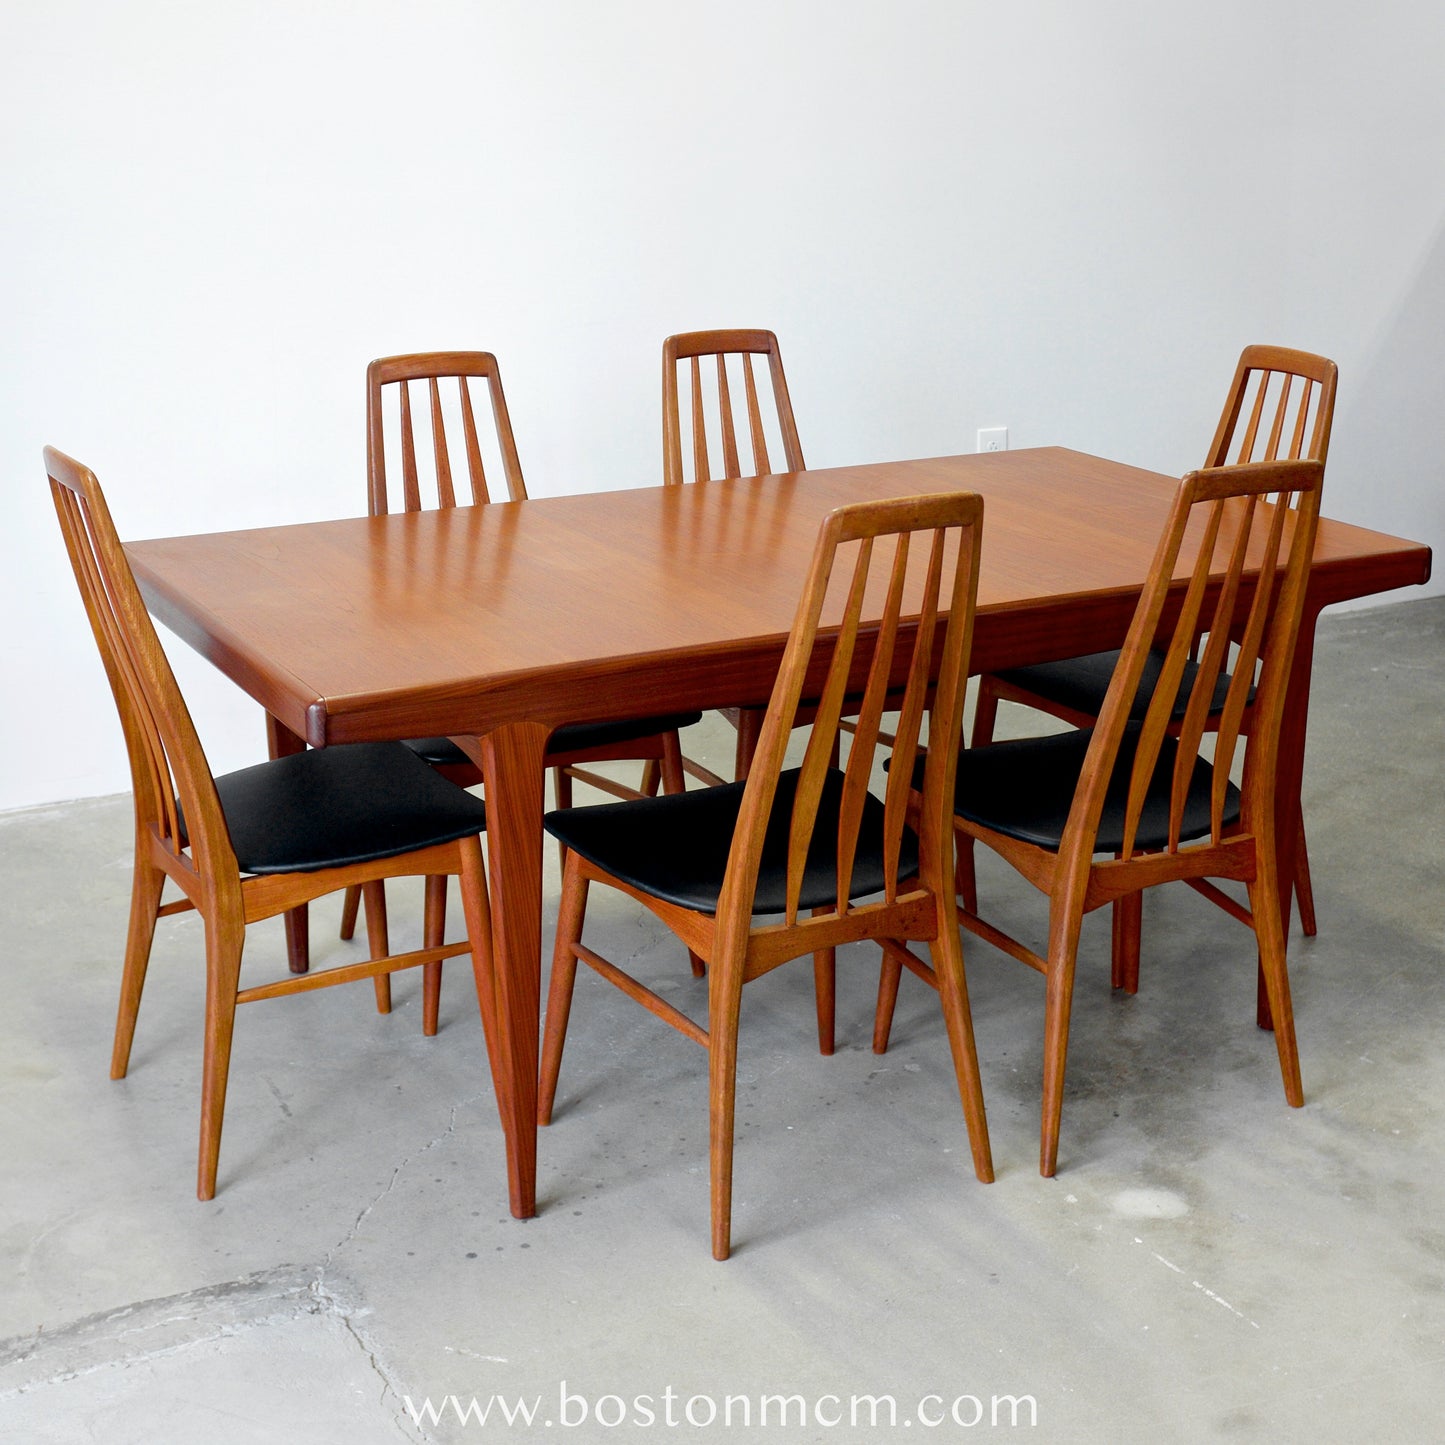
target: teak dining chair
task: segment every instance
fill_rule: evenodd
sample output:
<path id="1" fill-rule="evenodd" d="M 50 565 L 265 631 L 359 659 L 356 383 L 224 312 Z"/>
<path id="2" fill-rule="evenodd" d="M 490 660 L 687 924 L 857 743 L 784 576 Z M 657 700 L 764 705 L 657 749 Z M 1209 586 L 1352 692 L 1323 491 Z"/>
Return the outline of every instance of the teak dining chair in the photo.
<path id="1" fill-rule="evenodd" d="M 369 515 L 380 516 L 393 509 L 387 470 L 388 436 L 392 438 L 393 460 L 399 456 L 401 510 L 458 506 L 462 468 L 468 486 L 459 501 L 479 506 L 492 500 L 484 456 L 483 434 L 493 434 L 509 501 L 525 501 L 527 494 L 495 355 L 484 352 L 435 352 L 388 357 L 373 361 L 367 368 L 367 451 Z M 552 768 L 557 805 L 570 806 L 574 778 L 619 798 L 636 798 L 656 792 L 659 782 L 667 793 L 686 787 L 678 731 L 700 720 L 701 712 L 691 711 L 662 716 L 563 725 L 551 737 L 545 762 Z M 481 772 L 450 737 L 408 740 L 406 746 L 458 785 L 479 785 Z M 636 789 L 590 770 L 587 764 L 635 760 L 645 763 L 642 785 Z M 368 928 L 375 947 L 385 948 L 386 918 L 381 886 L 367 893 Z M 343 913 L 343 937 L 350 937 L 357 913 L 357 893 L 348 894 Z M 478 427 L 476 390 L 490 397 L 491 428 Z M 426 476 L 425 434 L 418 458 L 417 431 L 430 434 L 430 476 Z M 428 1031 L 435 1031 L 436 1017 L 426 1018 Z M 435 906 L 444 911 L 445 898 L 442 890 Z M 414 383 L 422 398 L 416 405 Z"/>
<path id="2" fill-rule="evenodd" d="M 1040 1172 L 1055 1173 L 1076 957 L 1083 915 L 1099 906 L 1169 881 L 1183 880 L 1253 928 L 1287 1100 L 1298 1107 L 1303 1097 L 1290 996 L 1275 851 L 1275 777 L 1282 709 L 1308 581 L 1324 468 L 1320 461 L 1275 461 L 1203 469 L 1183 478 L 1095 727 L 969 748 L 959 756 L 954 823 L 962 838 L 984 842 L 1050 898 L 1047 953 L 1040 955 L 964 907 L 958 916 L 963 927 L 1044 974 L 1046 985 Z M 897 955 L 884 960 L 875 1026 L 875 1051 L 886 1049 L 900 973 Z M 1141 718 L 1132 707 L 1153 649 L 1161 655 L 1159 681 Z M 1182 721 L 1173 727 L 1174 703 L 1200 633 L 1208 633 L 1187 687 Z M 1247 884 L 1249 909 L 1206 879 L 1233 879 Z M 1172 580 L 1181 560 L 1190 568 L 1182 600 Z M 1244 741 L 1242 785 L 1230 781 L 1240 739 Z M 1212 760 L 1200 755 L 1201 740 L 1210 728 L 1216 732 Z M 1230 675 L 1221 704 L 1217 690 L 1226 672 Z M 934 982 L 914 961 L 904 964 Z"/>
<path id="3" fill-rule="evenodd" d="M 909 783 L 925 720 L 932 735 L 958 736 L 976 594 L 982 503 L 975 495 L 955 495 L 868 503 L 840 508 L 824 519 L 748 779 L 686 794 L 550 813 L 545 827 L 568 848 L 542 1052 L 538 1121 L 550 1122 L 579 959 L 659 1018 L 709 1050 L 712 1246 L 716 1259 L 729 1256 L 735 1096 L 740 998 L 744 984 L 795 958 L 861 939 L 877 939 L 889 957 L 914 958 L 908 943 L 930 943 L 977 1177 L 989 1181 L 992 1167 L 955 910 L 950 812 L 957 758 L 953 748 L 929 752 L 910 822 Z M 616 888 L 644 904 L 710 965 L 707 1029 L 581 942 L 588 891 L 593 882 Z M 905 688 L 893 756 L 901 760 L 881 800 L 868 790 L 889 685 Z M 820 699 L 801 767 L 784 770 L 784 752 L 804 693 Z M 845 767 L 834 764 L 844 698 L 863 694 Z M 936 662 L 940 673 L 929 709 L 930 670 Z"/>
<path id="4" fill-rule="evenodd" d="M 1337 366 L 1325 357 L 1286 348 L 1255 345 L 1243 350 L 1204 466 L 1212 468 L 1258 461 L 1327 459 L 1337 382 Z M 979 687 L 972 738 L 975 747 L 992 741 L 999 699 L 1039 709 L 1078 727 L 1089 727 L 1097 718 L 1120 655 L 1118 649 L 982 676 Z M 1139 894 L 1115 908 L 1116 967 L 1128 992 L 1137 990 L 1139 959 Z M 1316 933 L 1316 919 L 1302 817 L 1297 837 L 1294 888 L 1304 933 Z M 1156 649 L 1149 653 L 1132 713 L 1136 721 L 1144 715 L 1159 678 L 1163 655 Z M 1185 666 L 1170 726 L 1178 731 L 1195 668 L 1191 660 Z M 1227 673 L 1221 677 L 1210 716 L 1217 717 L 1230 681 Z"/>
<path id="5" fill-rule="evenodd" d="M 483 804 L 438 775 L 399 743 L 360 744 L 300 753 L 213 779 L 194 727 L 147 612 L 95 476 L 89 469 L 49 447 L 44 459 L 68 551 L 117 707 L 130 761 L 135 807 L 134 880 L 110 1077 L 125 1077 L 157 918 L 193 909 L 202 916 L 206 950 L 206 994 L 198 1188 L 202 1201 L 214 1196 L 236 1005 L 415 967 L 439 968 L 441 959 L 470 949 L 467 942 L 442 946 L 439 933 L 421 949 L 242 989 L 239 974 L 246 926 L 350 885 L 406 875 L 459 875 L 489 1050 L 495 1034 L 489 907 L 478 835 L 486 824 Z M 167 878 L 180 890 L 179 900 L 160 903 Z"/>
<path id="6" fill-rule="evenodd" d="M 767 442 L 770 426 L 781 445 L 783 469 L 790 472 L 806 469 L 776 335 L 765 329 L 725 329 L 676 334 L 663 343 L 663 440 L 664 480 L 667 485 L 772 474 L 773 465 Z M 758 706 L 719 709 L 737 731 L 734 778 L 746 777 L 757 742 L 764 709 Z M 768 419 L 763 415 L 753 358 L 765 357 L 774 405 Z M 744 467 L 737 441 L 745 421 L 750 464 Z M 684 390 L 688 401 L 687 412 L 690 443 L 685 449 L 682 398 Z M 721 464 L 715 464 L 707 439 L 712 430 Z M 684 455 L 691 458 L 690 473 Z"/>

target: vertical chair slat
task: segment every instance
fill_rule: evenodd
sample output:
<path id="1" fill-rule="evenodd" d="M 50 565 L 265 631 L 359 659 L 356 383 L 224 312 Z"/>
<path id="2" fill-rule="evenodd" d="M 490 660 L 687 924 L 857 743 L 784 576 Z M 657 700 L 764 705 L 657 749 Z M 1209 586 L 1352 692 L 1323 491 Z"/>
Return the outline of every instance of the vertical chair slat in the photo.
<path id="1" fill-rule="evenodd" d="M 1138 738 L 1126 808 L 1122 857 L 1132 856 L 1133 843 L 1145 799 L 1169 725 L 1185 665 L 1191 652 L 1214 553 L 1221 519 L 1221 504 L 1212 505 L 1186 595 Z M 1182 540 L 1182 530 L 1172 540 L 1173 556 L 1170 560 L 1170 575 Z M 1133 698 L 1127 698 L 1123 705 L 1127 709 Z"/>
<path id="2" fill-rule="evenodd" d="M 1279 492 L 1274 498 L 1272 515 L 1260 567 L 1260 574 L 1246 626 L 1241 637 L 1230 687 L 1219 719 L 1215 750 L 1211 811 L 1213 828 L 1218 832 L 1235 749 L 1242 731 L 1248 696 L 1266 633 L 1266 625 L 1275 601 L 1274 590 L 1285 521 L 1290 509 L 1291 495 Z"/>
<path id="3" fill-rule="evenodd" d="M 455 507 L 455 496 L 453 488 L 445 432 L 445 423 L 441 405 L 439 383 L 436 375 L 428 378 L 437 492 L 439 505 L 443 507 Z"/>
<path id="4" fill-rule="evenodd" d="M 1293 385 L 1294 378 L 1288 374 L 1271 373 L 1279 376 L 1281 390 L 1263 460 L 1273 461 L 1279 459 L 1279 446 L 1283 431 Z"/>
<path id="5" fill-rule="evenodd" d="M 403 379 L 399 388 L 400 403 L 404 506 L 407 511 L 420 510 L 421 506 L 410 401 L 410 384 Z"/>
<path id="6" fill-rule="evenodd" d="M 123 634 L 97 561 L 97 541 L 80 498 L 65 487 L 52 483 L 69 553 L 79 578 L 86 608 L 108 669 L 115 669 L 112 684 L 123 719 L 134 726 L 144 766 L 144 780 L 152 804 L 148 815 L 157 820 L 167 842 L 177 836 L 174 814 L 174 793 L 154 717 L 139 686 L 134 664 L 122 645 Z"/>
<path id="7" fill-rule="evenodd" d="M 694 465 L 694 480 L 699 481 L 710 480 L 705 421 L 699 359 L 694 355 L 690 360 L 690 368 L 692 411 L 692 430 Z"/>
<path id="8" fill-rule="evenodd" d="M 884 860 L 889 900 L 894 897 L 904 828 L 907 820 L 908 798 L 919 748 L 922 718 L 927 703 L 928 677 L 937 625 L 938 609 L 947 533 L 942 528 L 933 532 L 918 628 L 893 743 L 892 758 L 885 795 L 884 832 Z M 954 619 L 951 608 L 948 626 L 963 625 L 963 618 Z M 963 569 L 964 561 L 961 548 L 956 567 Z"/>
<path id="9" fill-rule="evenodd" d="M 158 720 L 142 683 L 143 665 L 132 650 L 131 641 L 119 616 L 119 603 L 99 560 L 99 539 L 78 498 L 68 493 L 89 541 L 78 553 L 86 587 L 95 601 L 96 613 L 110 655 L 119 672 L 131 714 L 138 723 L 146 755 L 153 816 L 157 819 L 163 840 L 178 848 L 181 835 L 175 800 L 175 789 Z"/>
<path id="10" fill-rule="evenodd" d="M 1255 373 L 1255 383 L 1256 387 L 1254 402 L 1236 457 L 1236 464 L 1242 464 L 1253 460 L 1258 430 L 1265 402 L 1269 376 L 1267 370 Z"/>
<path id="11" fill-rule="evenodd" d="M 737 449 L 735 427 L 727 373 L 725 355 L 719 354 L 716 358 L 720 426 L 725 476 L 734 477 L 741 475 Z"/>
<path id="12" fill-rule="evenodd" d="M 1289 459 L 1298 461 L 1303 455 L 1304 438 L 1315 385 L 1312 378 L 1301 378 L 1303 387 L 1290 446 Z"/>
<path id="13" fill-rule="evenodd" d="M 753 459 L 753 471 L 755 475 L 768 475 L 771 471 L 752 362 L 752 354 L 744 352 L 742 358 L 744 370 L 745 394 Z"/>
<path id="14" fill-rule="evenodd" d="M 837 911 L 846 912 L 865 799 L 868 793 L 880 725 L 898 634 L 904 586 L 908 570 L 909 537 L 901 533 L 895 540 L 894 559 L 888 594 L 875 638 L 869 673 L 849 752 L 839 810 L 837 845 Z M 887 897 L 895 896 L 896 880 L 889 879 Z"/>
<path id="15" fill-rule="evenodd" d="M 830 769 L 855 647 L 873 546 L 871 537 L 861 541 L 839 633 L 799 774 L 790 827 L 786 897 L 788 923 L 795 921 L 799 893 L 825 779 Z"/>
<path id="16" fill-rule="evenodd" d="M 1180 727 L 1171 798 L 1169 845 L 1172 850 L 1178 847 L 1185 804 L 1198 752 L 1212 712 L 1214 693 L 1228 659 L 1233 620 L 1258 499 L 1252 496 L 1247 499 L 1208 632 L 1208 640 L 1198 660 L 1196 676 Z"/>
<path id="17" fill-rule="evenodd" d="M 471 399 L 466 377 L 459 375 L 458 379 L 469 480 L 474 504 L 484 504 L 490 501 Z"/>

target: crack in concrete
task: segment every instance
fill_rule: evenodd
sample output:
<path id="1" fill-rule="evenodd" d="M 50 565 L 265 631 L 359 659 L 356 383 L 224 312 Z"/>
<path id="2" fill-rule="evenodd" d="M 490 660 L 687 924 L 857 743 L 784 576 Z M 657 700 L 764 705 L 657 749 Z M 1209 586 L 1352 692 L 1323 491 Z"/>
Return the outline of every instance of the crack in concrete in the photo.
<path id="1" fill-rule="evenodd" d="M 489 1096 L 490 1091 L 480 1091 L 459 1101 L 451 1106 L 448 1123 L 445 1130 L 406 1156 L 395 1166 L 385 1186 L 361 1210 L 345 1234 L 325 1255 L 320 1267 L 321 1274 L 331 1266 L 338 1253 L 356 1238 L 364 1221 L 394 1189 L 402 1174 L 419 1158 L 455 1134 L 459 1112 Z"/>

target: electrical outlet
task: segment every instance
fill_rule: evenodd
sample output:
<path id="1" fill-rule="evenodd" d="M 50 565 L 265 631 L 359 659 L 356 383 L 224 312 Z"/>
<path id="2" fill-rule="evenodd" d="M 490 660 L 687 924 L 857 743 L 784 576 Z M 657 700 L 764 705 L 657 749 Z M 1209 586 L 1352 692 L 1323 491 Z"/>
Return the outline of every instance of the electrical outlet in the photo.
<path id="1" fill-rule="evenodd" d="M 977 434 L 977 452 L 999 452 L 1008 450 L 1008 430 L 1005 426 L 1004 427 L 980 428 Z"/>

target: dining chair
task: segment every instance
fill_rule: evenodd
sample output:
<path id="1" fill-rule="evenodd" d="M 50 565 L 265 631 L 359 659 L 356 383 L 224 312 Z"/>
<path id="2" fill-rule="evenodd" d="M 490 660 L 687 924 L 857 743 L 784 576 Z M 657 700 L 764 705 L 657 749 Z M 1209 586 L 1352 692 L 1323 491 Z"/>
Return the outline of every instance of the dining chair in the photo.
<path id="1" fill-rule="evenodd" d="M 1082 919 L 1090 910 L 1167 881 L 1182 880 L 1253 928 L 1287 1101 L 1298 1108 L 1303 1097 L 1289 986 L 1276 859 L 1276 765 L 1283 706 L 1308 580 L 1325 464 L 1315 459 L 1215 466 L 1182 479 L 1095 726 L 967 748 L 959 755 L 953 821 L 960 838 L 984 842 L 1049 897 L 1048 944 L 1040 955 L 963 905 L 958 916 L 963 927 L 1045 976 L 1045 1024 L 1040 1168 L 1045 1176 L 1055 1173 L 1076 959 Z M 886 1050 L 900 976 L 899 959 L 888 955 L 881 976 L 873 1047 Z M 1155 649 L 1161 659 L 1159 678 L 1141 717 L 1133 704 Z M 1235 880 L 1247 886 L 1248 908 L 1209 879 Z M 1188 671 L 1183 717 L 1174 725 L 1175 701 Z M 1213 729 L 1213 757 L 1201 755 L 1201 741 Z M 1242 741 L 1242 782 L 1230 780 Z M 1179 564 L 1189 567 L 1187 587 L 1173 582 Z M 938 985 L 915 961 L 902 960 L 913 972 Z M 1229 675 L 1222 702 L 1217 687 Z"/>
<path id="2" fill-rule="evenodd" d="M 933 736 L 959 734 L 976 593 L 983 503 L 971 494 L 867 502 L 837 509 L 823 521 L 748 778 L 718 787 L 639 801 L 552 812 L 544 825 L 567 849 L 542 1053 L 538 1122 L 550 1123 L 579 960 L 709 1053 L 711 1211 L 713 1256 L 725 1260 L 730 1251 L 734 1118 L 740 999 L 744 984 L 795 958 L 863 939 L 877 939 L 888 957 L 915 958 L 908 944 L 927 942 L 931 948 L 977 1177 L 992 1179 L 992 1166 L 955 909 L 950 813 L 957 754 L 952 748 L 928 752 L 919 793 L 910 805 L 909 779 L 925 725 Z M 709 964 L 708 1022 L 705 1028 L 581 941 L 589 889 L 595 883 L 615 888 L 643 904 Z M 881 799 L 868 789 L 889 685 L 905 687 L 893 756 L 903 761 Z M 819 699 L 801 766 L 784 769 L 784 757 L 803 696 Z M 833 762 L 845 697 L 863 696 L 844 766 Z M 939 681 L 929 702 L 930 671 L 937 659 Z"/>
<path id="3" fill-rule="evenodd" d="M 495 355 L 484 352 L 432 352 L 375 359 L 367 368 L 367 458 L 369 515 L 381 516 L 396 508 L 409 511 L 489 503 L 498 470 L 510 501 L 526 501 L 527 493 Z M 658 791 L 682 791 L 688 766 L 709 782 L 718 778 L 682 757 L 678 732 L 702 718 L 697 710 L 659 716 L 563 725 L 550 738 L 545 761 L 552 770 L 557 805 L 570 807 L 574 779 L 620 798 L 638 798 Z M 454 782 L 469 788 L 482 782 L 480 771 L 450 737 L 407 740 L 406 746 Z M 593 771 L 591 765 L 611 761 L 642 761 L 646 767 L 640 787 L 635 788 Z M 378 934 L 373 946 L 385 947 L 386 914 L 380 884 L 366 897 L 368 928 Z M 343 904 L 342 937 L 350 938 L 357 915 L 358 891 L 351 891 Z M 483 394 L 490 400 L 491 425 L 477 422 Z M 399 496 L 388 489 L 400 470 Z M 398 466 L 388 478 L 388 451 Z M 436 906 L 445 913 L 444 886 Z M 491 451 L 492 481 L 488 479 L 487 451 Z M 436 1017 L 427 1018 L 428 1029 L 435 1030 Z"/>
<path id="4" fill-rule="evenodd" d="M 1326 463 L 1338 377 L 1335 363 L 1321 356 L 1281 347 L 1254 345 L 1243 350 L 1204 466 L 1212 468 L 1261 461 L 1306 459 Z M 1000 699 L 1047 712 L 1076 727 L 1087 727 L 1097 719 L 1121 652 L 1112 650 L 1004 671 L 980 677 L 972 739 L 975 746 L 992 741 Z M 1121 903 L 1115 912 L 1116 968 L 1121 986 L 1133 993 L 1138 984 L 1140 919 L 1137 894 Z M 1303 817 L 1296 838 L 1294 889 L 1304 934 L 1314 935 L 1317 927 Z M 1136 721 L 1146 712 L 1162 669 L 1162 652 L 1150 650 L 1132 711 Z M 1176 732 L 1182 723 L 1188 691 L 1194 677 L 1194 662 L 1186 661 L 1170 722 Z M 1216 720 L 1230 681 L 1227 673 L 1221 677 L 1209 717 Z M 972 889 L 967 847 L 960 855 L 963 886 Z"/>
<path id="5" fill-rule="evenodd" d="M 133 888 L 111 1069 L 113 1080 L 126 1074 L 157 919 L 195 909 L 205 926 L 206 982 L 198 1198 L 214 1198 L 236 1006 L 419 966 L 434 972 L 444 957 L 471 951 L 490 1053 L 495 1034 L 489 906 L 479 836 L 486 823 L 484 804 L 440 776 L 400 743 L 357 744 L 305 752 L 213 778 L 186 706 L 147 613 L 97 480 L 88 468 L 49 447 L 44 460 L 69 555 L 119 714 L 131 769 L 135 811 Z M 430 917 L 423 948 L 242 988 L 240 970 L 246 926 L 349 885 L 408 875 L 459 876 L 471 943 L 444 944 Z M 160 902 L 167 879 L 182 896 Z"/>
<path id="6" fill-rule="evenodd" d="M 663 343 L 663 440 L 664 482 L 669 485 L 772 474 L 773 466 L 768 439 L 770 430 L 787 472 L 806 469 L 776 335 L 764 329 L 723 329 L 676 334 Z M 719 710 L 737 730 L 734 779 L 746 778 L 764 714 L 763 707 L 727 707 Z M 765 421 L 753 362 L 765 357 L 773 404 Z M 740 433 L 747 439 L 749 462 L 744 467 L 738 441 Z M 686 395 L 688 425 L 684 428 L 682 396 Z M 715 453 L 709 449 L 709 432 L 713 433 Z"/>

